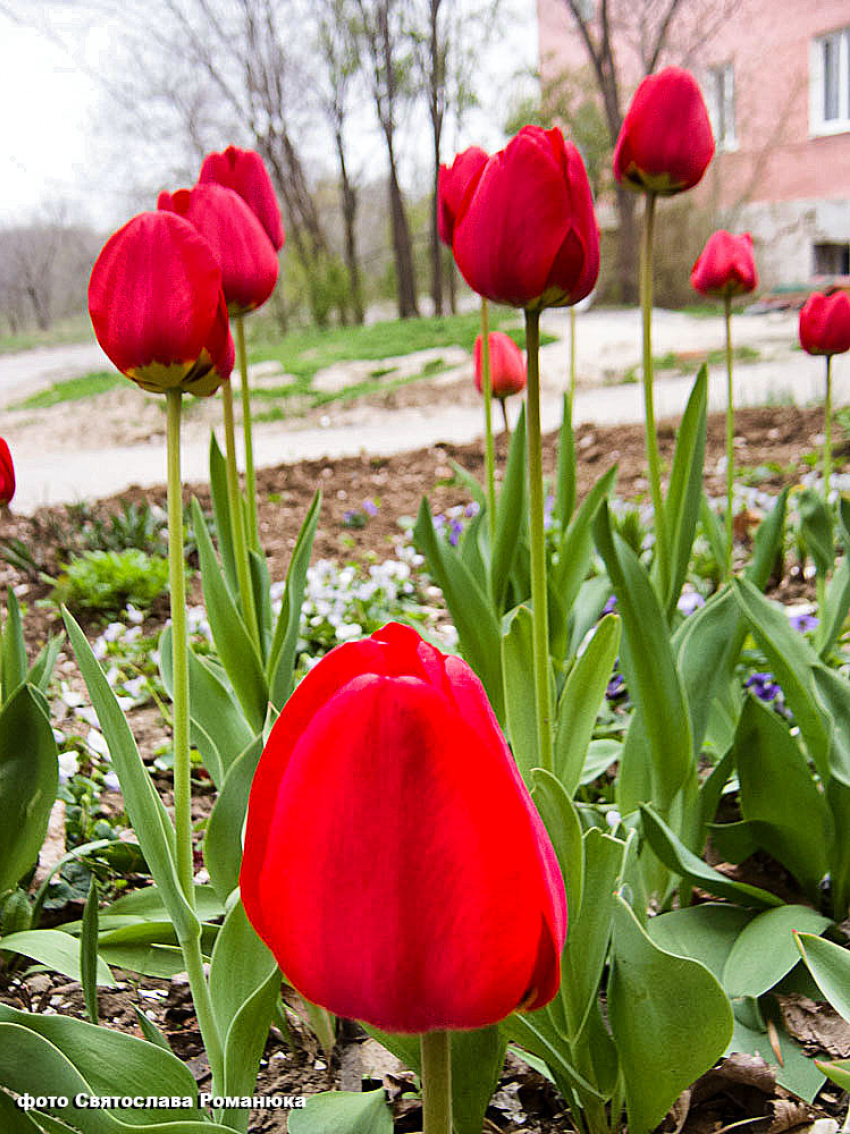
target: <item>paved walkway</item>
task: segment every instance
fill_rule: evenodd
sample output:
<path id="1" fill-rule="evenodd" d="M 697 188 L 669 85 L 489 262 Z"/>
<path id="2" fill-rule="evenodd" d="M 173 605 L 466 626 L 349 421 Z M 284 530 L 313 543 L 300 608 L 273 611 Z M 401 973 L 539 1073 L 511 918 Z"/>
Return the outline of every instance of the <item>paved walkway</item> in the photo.
<path id="1" fill-rule="evenodd" d="M 255 453 L 258 467 L 325 457 L 333 458 L 365 452 L 387 455 L 441 442 L 467 443 L 482 435 L 481 409 L 453 406 L 444 400 L 420 408 L 353 412 L 349 425 L 295 429 L 283 422 L 264 424 L 255 431 Z M 14 510 L 27 513 L 45 504 L 104 497 L 134 484 L 149 486 L 165 481 L 165 446 L 159 442 L 125 447 L 99 447 L 73 452 L 16 451 L 15 456 L 18 481 Z M 736 398 L 739 405 L 782 403 L 808 404 L 823 399 L 824 361 L 790 348 L 796 343 L 796 315 L 737 316 L 734 328 L 736 345 L 751 344 L 759 349 L 760 361 L 736 366 Z M 614 378 L 636 365 L 640 347 L 639 312 L 597 310 L 578 316 L 578 374 L 594 383 Z M 0 359 L 0 407 L 54 381 L 109 366 L 93 344 L 34 351 Z M 582 386 L 576 395 L 575 423 L 596 422 L 602 426 L 643 420 L 642 386 L 638 383 Z M 656 356 L 685 347 L 696 355 L 723 344 L 722 322 L 718 319 L 697 319 L 674 312 L 655 313 L 653 352 Z M 546 346 L 541 353 L 543 427 L 548 431 L 559 425 L 567 355 L 564 341 Z M 657 419 L 682 414 L 694 377 L 659 378 L 654 386 Z M 207 478 L 207 444 L 184 446 L 183 475 L 186 483 Z M 835 363 L 835 404 L 850 402 L 850 367 L 840 358 Z M 723 366 L 710 369 L 710 409 L 725 407 L 725 371 Z M 568 316 L 563 310 L 544 313 L 543 328 L 558 336 L 567 334 Z"/>

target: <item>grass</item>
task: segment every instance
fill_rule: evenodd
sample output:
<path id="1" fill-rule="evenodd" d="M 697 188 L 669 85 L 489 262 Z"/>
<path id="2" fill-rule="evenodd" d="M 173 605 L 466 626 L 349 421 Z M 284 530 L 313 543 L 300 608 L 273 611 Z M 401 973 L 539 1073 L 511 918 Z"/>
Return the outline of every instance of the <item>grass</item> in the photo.
<path id="1" fill-rule="evenodd" d="M 123 376 L 112 371 L 98 371 L 82 376 L 53 383 L 47 388 L 9 406 L 9 410 L 28 410 L 48 408 L 64 402 L 76 401 L 100 395 L 126 382 Z"/>
<path id="2" fill-rule="evenodd" d="M 704 363 L 713 366 L 724 364 L 726 358 L 725 349 L 713 349 L 698 357 L 670 352 L 653 357 L 653 372 L 657 375 L 663 372 L 674 371 L 681 375 L 696 373 Z M 733 358 L 735 362 L 743 364 L 759 361 L 761 354 L 759 350 L 747 345 L 733 348 Z M 616 378 L 606 383 L 610 385 L 633 384 L 639 382 L 640 366 L 636 364 L 626 370 L 620 378 Z"/>

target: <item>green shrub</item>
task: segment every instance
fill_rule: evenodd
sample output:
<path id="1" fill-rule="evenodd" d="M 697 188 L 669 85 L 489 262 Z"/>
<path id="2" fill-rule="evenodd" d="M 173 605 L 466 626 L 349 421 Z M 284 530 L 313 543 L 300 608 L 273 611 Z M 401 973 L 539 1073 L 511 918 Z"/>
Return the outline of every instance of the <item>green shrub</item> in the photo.
<path id="1" fill-rule="evenodd" d="M 52 599 L 67 606 L 71 610 L 97 611 L 106 614 L 118 614 L 129 602 L 141 609 L 147 608 L 166 589 L 168 578 L 168 562 L 163 557 L 147 554 L 135 548 L 120 551 L 88 551 L 70 561 L 58 579 L 51 595 Z"/>

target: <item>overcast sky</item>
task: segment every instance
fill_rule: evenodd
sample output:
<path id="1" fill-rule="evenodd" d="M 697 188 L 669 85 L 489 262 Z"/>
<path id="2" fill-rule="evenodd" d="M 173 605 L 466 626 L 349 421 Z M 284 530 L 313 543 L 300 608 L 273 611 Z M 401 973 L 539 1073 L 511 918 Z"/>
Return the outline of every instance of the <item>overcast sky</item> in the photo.
<path id="1" fill-rule="evenodd" d="M 126 219 L 127 199 L 110 168 L 109 156 L 117 140 L 109 135 L 110 96 L 96 78 L 100 69 L 108 69 L 112 30 L 108 25 L 93 26 L 77 5 L 43 0 L 0 0 L 0 226 L 24 222 L 61 205 L 69 219 L 86 221 L 107 229 Z M 506 109 L 506 92 L 516 71 L 534 67 L 536 59 L 536 0 L 510 0 L 514 13 L 510 33 L 495 54 L 497 74 L 483 95 L 482 114 L 470 117 L 466 137 L 447 136 L 447 148 L 476 142 L 491 148 L 500 144 L 500 125 Z M 427 169 L 428 139 L 423 130 L 422 145 L 413 144 L 408 164 L 414 168 L 418 161 Z"/>

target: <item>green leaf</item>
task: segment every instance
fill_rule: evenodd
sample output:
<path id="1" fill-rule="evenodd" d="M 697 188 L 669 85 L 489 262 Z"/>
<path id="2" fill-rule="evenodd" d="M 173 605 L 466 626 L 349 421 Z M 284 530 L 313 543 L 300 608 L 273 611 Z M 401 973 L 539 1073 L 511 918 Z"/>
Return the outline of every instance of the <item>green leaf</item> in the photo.
<path id="1" fill-rule="evenodd" d="M 272 617 L 270 593 L 270 579 L 265 555 L 258 552 L 249 547 L 248 552 L 252 593 L 260 636 L 261 654 L 261 660 L 265 666 L 268 657 L 271 638 L 271 625 Z"/>
<path id="2" fill-rule="evenodd" d="M 620 646 L 621 624 L 617 616 L 610 614 L 603 618 L 584 652 L 575 664 L 567 680 L 558 705 L 554 752 L 556 773 L 571 796 L 581 781 L 595 724 Z"/>
<path id="3" fill-rule="evenodd" d="M 101 923 L 109 917 L 130 917 L 153 921 L 161 921 L 167 917 L 167 905 L 162 894 L 156 885 L 150 885 L 125 895 L 113 902 L 101 912 Z M 196 884 L 194 888 L 194 907 L 198 918 L 202 921 L 211 921 L 224 915 L 224 907 L 211 886 Z"/>
<path id="4" fill-rule="evenodd" d="M 807 550 L 815 565 L 818 574 L 825 576 L 833 569 L 835 553 L 833 538 L 831 512 L 823 498 L 811 488 L 806 488 L 799 494 L 797 503 L 800 520 L 800 531 Z"/>
<path id="5" fill-rule="evenodd" d="M 322 502 L 321 492 L 317 491 L 300 529 L 292 554 L 286 578 L 286 585 L 267 664 L 267 674 L 271 703 L 280 711 L 292 692 L 302 604 L 308 570 Z"/>
<path id="6" fill-rule="evenodd" d="M 231 595 L 238 596 L 238 584 L 228 489 L 226 460 L 220 449 L 215 434 L 211 430 L 209 456 L 211 497 L 218 544 L 226 582 Z"/>
<path id="7" fill-rule="evenodd" d="M 35 1123 L 15 1102 L 10 1095 L 0 1090 L 0 1126 L 6 1134 L 40 1134 L 39 1128 Z"/>
<path id="8" fill-rule="evenodd" d="M 619 741 L 611 739 L 597 739 L 590 742 L 579 782 L 583 786 L 593 782 L 615 762 L 621 759 L 623 745 Z"/>
<path id="9" fill-rule="evenodd" d="M 98 890 L 96 877 L 92 874 L 87 900 L 85 904 L 80 941 L 80 960 L 81 980 L 86 1008 L 90 1023 L 98 1024 L 97 974 L 98 968 Z"/>
<path id="10" fill-rule="evenodd" d="M 146 921 L 113 928 L 111 924 L 101 932 L 99 939 L 99 949 L 102 956 L 110 963 L 131 971 L 168 980 L 185 969 L 186 965 L 182 951 L 178 946 L 174 928 L 169 921 L 158 922 Z M 202 930 L 202 950 L 208 953 L 211 946 L 210 939 L 216 933 L 216 927 L 204 926 Z"/>
<path id="11" fill-rule="evenodd" d="M 758 997 L 772 988 L 798 963 L 799 958 L 793 933 L 805 931 L 819 934 L 831 924 L 829 919 L 804 906 L 789 905 L 761 912 L 743 929 L 732 948 L 724 966 L 722 982 L 730 998 Z"/>
<path id="12" fill-rule="evenodd" d="M 754 912 L 729 903 L 704 903 L 672 911 L 650 919 L 648 927 L 649 936 L 657 946 L 667 952 L 700 961 L 721 982 L 727 959 L 738 937 L 755 916 Z"/>
<path id="13" fill-rule="evenodd" d="M 523 405 L 519 420 L 512 436 L 496 513 L 496 531 L 490 566 L 490 587 L 494 605 L 497 612 L 502 610 L 508 580 L 521 535 L 527 520 L 528 505 L 526 487 L 526 439 L 525 408 Z"/>
<path id="14" fill-rule="evenodd" d="M 726 587 L 708 600 L 705 605 L 684 620 L 673 636 L 672 642 L 677 666 L 689 708 L 694 751 L 699 752 L 706 733 L 715 690 L 735 660 L 738 630 L 741 619 L 740 610 L 730 589 Z"/>
<path id="15" fill-rule="evenodd" d="M 597 544 L 605 562 L 618 600 L 618 608 L 623 620 L 624 640 L 621 652 L 621 664 L 629 691 L 642 716 L 653 764 L 655 789 L 653 797 L 661 810 L 665 812 L 692 770 L 692 742 L 689 716 L 667 629 L 667 625 L 648 575 L 635 554 L 621 538 L 612 532 L 607 507 L 603 504 L 599 512 L 595 529 Z"/>
<path id="16" fill-rule="evenodd" d="M 81 629 L 69 612 L 62 610 L 68 635 L 110 751 L 110 755 L 122 788 L 126 810 L 162 899 L 181 939 L 188 938 L 198 933 L 198 920 L 187 903 L 178 882 L 175 863 L 176 843 L 174 827 L 143 763 L 126 719 Z"/>
<path id="17" fill-rule="evenodd" d="M 707 428 L 707 401 L 708 381 L 707 366 L 703 363 L 695 380 L 679 429 L 665 506 L 665 521 L 670 542 L 670 562 L 671 570 L 670 587 L 666 599 L 667 618 L 672 618 L 685 579 L 698 518 L 702 493 L 702 479 Z"/>
<path id="18" fill-rule="evenodd" d="M 158 1027 L 135 1003 L 133 1007 L 137 1022 L 144 1037 L 148 1042 L 160 1047 L 167 1052 L 171 1052 L 171 1047 L 168 1040 L 162 1031 Z"/>
<path id="19" fill-rule="evenodd" d="M 802 932 L 797 937 L 797 945 L 804 962 L 816 982 L 824 997 L 845 1020 L 850 1021 L 850 952 L 845 948 L 809 932 Z"/>
<path id="20" fill-rule="evenodd" d="M 501 638 L 499 622 L 483 588 L 457 555 L 443 546 L 443 542 L 435 531 L 428 501 L 423 497 L 414 531 L 414 542 L 427 560 L 429 570 L 442 590 L 448 608 L 458 632 L 461 650 L 464 657 L 482 681 L 498 719 L 503 722 L 505 718 L 501 656 Z"/>
<path id="21" fill-rule="evenodd" d="M 231 893 L 238 885 L 242 858 L 241 834 L 245 818 L 252 780 L 263 749 L 262 737 L 257 737 L 232 765 L 209 817 L 204 844 L 204 858 L 213 887 L 223 903 Z"/>
<path id="22" fill-rule="evenodd" d="M 745 577 L 760 591 L 764 591 L 783 548 L 784 527 L 787 507 L 788 486 L 781 491 L 772 509 L 762 521 L 756 532 L 752 559 L 745 571 Z"/>
<path id="23" fill-rule="evenodd" d="M 35 686 L 45 695 L 65 636 L 61 633 L 51 636 L 42 648 L 31 666 L 26 678 L 27 683 Z"/>
<path id="24" fill-rule="evenodd" d="M 551 773 L 537 767 L 532 774 L 532 795 L 536 807 L 544 823 L 557 856 L 565 886 L 570 921 L 577 919 L 581 907 L 584 872 L 584 853 L 581 823 L 569 795 L 561 782 Z"/>
<path id="25" fill-rule="evenodd" d="M 784 611 L 768 600 L 748 581 L 736 578 L 733 582 L 737 597 L 750 625 L 754 637 L 766 655 L 804 737 L 809 753 L 822 777 L 826 779 L 828 772 L 827 764 L 830 745 L 830 723 L 819 704 L 815 690 L 812 669 L 818 662 L 818 656 L 801 634 L 792 629 Z"/>
<path id="26" fill-rule="evenodd" d="M 574 432 L 571 425 L 572 412 L 569 395 L 565 393 L 562 400 L 562 420 L 559 433 L 556 476 L 554 517 L 561 525 L 565 529 L 574 511 L 576 496 L 576 465 Z"/>
<path id="27" fill-rule="evenodd" d="M 500 1025 L 507 1035 L 546 1063 L 556 1083 L 563 1094 L 568 1095 L 574 1089 L 578 1089 L 584 1101 L 604 1102 L 605 1098 L 567 1059 L 567 1049 L 562 1036 L 552 1024 L 545 1007 L 537 1012 L 527 1014 L 515 1013 Z"/>
<path id="28" fill-rule="evenodd" d="M 717 566 L 718 575 L 721 571 L 726 560 L 726 543 L 725 532 L 722 520 L 712 507 L 705 492 L 703 491 L 700 502 L 700 519 L 704 533 L 709 544 L 712 556 Z"/>
<path id="29" fill-rule="evenodd" d="M 811 774 L 805 755 L 783 720 L 773 711 L 749 695 L 742 714 L 734 747 L 740 782 L 740 803 L 743 818 L 751 823 L 762 847 L 786 866 L 813 900 L 817 900 L 819 884 L 829 868 L 829 852 L 835 836 L 828 808 Z"/>
<path id="30" fill-rule="evenodd" d="M 535 700 L 529 694 L 528 679 L 534 668 L 533 615 L 527 606 L 519 606 L 505 618 L 505 630 L 501 640 L 506 728 L 514 758 L 526 784 L 531 785 L 531 771 L 540 764 Z"/>
<path id="31" fill-rule="evenodd" d="M 13 887 L 35 862 L 44 839 L 58 784 L 58 755 L 51 725 L 31 686 L 21 684 L 0 710 L 0 893 Z"/>
<path id="32" fill-rule="evenodd" d="M 195 654 L 191 647 L 188 652 L 190 717 L 192 726 L 191 741 L 200 751 L 215 786 L 220 790 L 226 773 L 236 758 L 252 740 L 255 735 L 233 696 L 210 664 Z M 172 627 L 168 625 L 160 637 L 160 674 L 169 697 L 173 697 Z"/>
<path id="33" fill-rule="evenodd" d="M 779 1064 L 767 1032 L 752 1029 L 736 1017 L 733 1036 L 724 1055 L 736 1052 L 746 1055 L 760 1057 L 775 1076 L 777 1084 L 809 1103 L 813 1101 L 824 1081 L 824 1076 L 815 1060 L 806 1056 L 802 1049 L 789 1036 L 783 1027 L 780 1013 L 773 1008 L 775 1002 L 771 996 L 761 1002 L 775 1023 L 782 1060 Z"/>
<path id="34" fill-rule="evenodd" d="M 80 963 L 80 943 L 68 933 L 54 929 L 32 929 L 8 935 L 0 940 L 0 950 L 17 953 L 39 962 L 47 967 L 72 979 L 82 982 L 82 973 Z M 108 966 L 99 958 L 96 967 L 96 983 L 103 986 L 113 986 L 114 982 Z"/>
<path id="35" fill-rule="evenodd" d="M 219 656 L 252 731 L 257 734 L 262 728 L 268 702 L 268 691 L 259 655 L 225 582 L 197 501 L 192 499 L 193 522 L 198 548 L 204 597 L 213 639 Z"/>
<path id="36" fill-rule="evenodd" d="M 449 463 L 452 468 L 456 478 L 462 485 L 468 489 L 473 500 L 477 502 L 481 511 L 485 510 L 487 503 L 485 493 L 481 485 L 475 477 L 466 469 L 456 461 L 452 459 Z"/>
<path id="37" fill-rule="evenodd" d="M 7 590 L 7 613 L 6 624 L 2 631 L 2 698 L 4 705 L 26 678 L 28 663 L 19 606 L 14 590 L 10 586 Z"/>
<path id="38" fill-rule="evenodd" d="M 826 658 L 834 645 L 843 628 L 850 606 L 850 561 L 846 555 L 841 560 L 827 588 L 824 608 L 820 613 L 821 620 L 816 637 L 816 644 L 820 658 Z"/>
<path id="39" fill-rule="evenodd" d="M 658 948 L 641 928 L 634 914 L 619 894 L 615 900 L 611 972 L 608 987 L 609 1018 L 625 1078 L 625 1092 L 630 1134 L 647 1134 L 657 1126 L 681 1092 L 714 1064 L 724 1051 L 733 1030 L 733 1016 L 727 997 L 714 976 L 699 962 L 675 956 Z"/>
<path id="40" fill-rule="evenodd" d="M 323 1092 L 309 1097 L 303 1110 L 293 1110 L 288 1116 L 288 1129 L 291 1134 L 392 1134 L 393 1122 L 383 1089 L 360 1093 L 339 1091 Z"/>
<path id="41" fill-rule="evenodd" d="M 741 903 L 746 906 L 769 907 L 782 905 L 782 899 L 764 890 L 746 883 L 736 882 L 710 867 L 684 846 L 674 833 L 648 805 L 641 804 L 640 808 L 645 836 L 650 846 L 662 863 L 693 886 L 697 886 L 717 896 Z"/>

